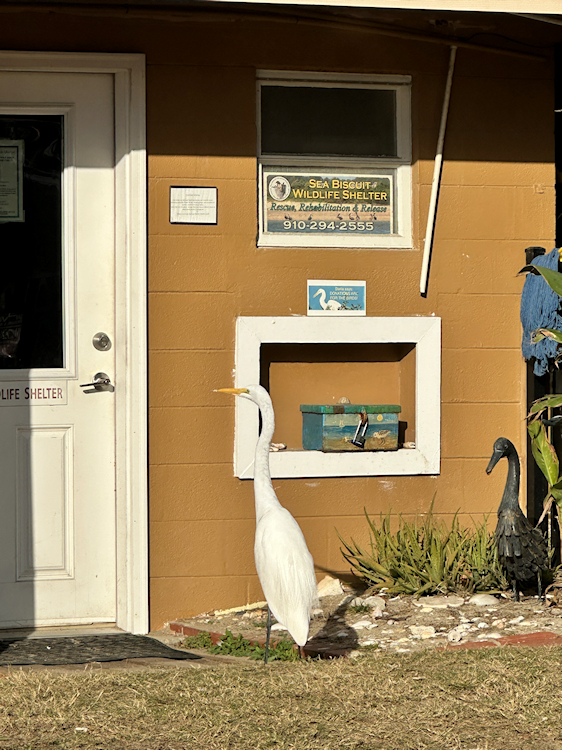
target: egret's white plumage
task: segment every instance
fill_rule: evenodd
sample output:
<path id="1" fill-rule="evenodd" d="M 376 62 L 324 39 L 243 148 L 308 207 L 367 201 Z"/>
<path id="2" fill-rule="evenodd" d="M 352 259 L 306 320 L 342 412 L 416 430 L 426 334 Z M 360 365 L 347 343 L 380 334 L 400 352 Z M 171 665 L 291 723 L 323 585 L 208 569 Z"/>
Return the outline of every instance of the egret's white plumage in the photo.
<path id="1" fill-rule="evenodd" d="M 256 403 L 260 410 L 262 418 L 262 430 L 256 446 L 254 469 L 254 487 L 256 518 L 256 528 L 254 552 L 257 572 L 266 600 L 272 613 L 279 623 L 285 626 L 299 646 L 304 646 L 308 638 L 311 609 L 317 601 L 317 587 L 313 561 L 300 527 L 289 511 L 280 505 L 272 485 L 269 466 L 269 448 L 274 430 L 274 413 L 270 396 L 261 385 L 252 385 L 242 389 L 219 389 L 223 392 L 233 393 Z"/>
<path id="2" fill-rule="evenodd" d="M 323 289 L 319 289 L 314 295 L 314 297 L 321 295 L 319 302 L 322 309 L 327 310 L 338 310 L 342 309 L 343 305 L 336 300 L 331 299 L 326 302 L 326 291 Z"/>

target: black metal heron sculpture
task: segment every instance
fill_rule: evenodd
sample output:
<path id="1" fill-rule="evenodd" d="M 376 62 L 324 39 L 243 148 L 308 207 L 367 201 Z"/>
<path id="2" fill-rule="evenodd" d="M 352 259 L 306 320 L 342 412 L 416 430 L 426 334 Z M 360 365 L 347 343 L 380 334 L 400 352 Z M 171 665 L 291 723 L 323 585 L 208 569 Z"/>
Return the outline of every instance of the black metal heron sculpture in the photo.
<path id="1" fill-rule="evenodd" d="M 498 521 L 495 534 L 499 560 L 512 582 L 515 601 L 519 601 L 518 582 L 529 581 L 536 576 L 539 596 L 541 596 L 541 571 L 548 567 L 548 554 L 545 540 L 540 530 L 532 526 L 522 511 L 519 505 L 520 466 L 517 452 L 513 444 L 507 438 L 501 437 L 495 441 L 492 455 L 486 470 L 488 475 L 504 455 L 508 460 L 508 472 L 503 496 L 498 509 Z"/>

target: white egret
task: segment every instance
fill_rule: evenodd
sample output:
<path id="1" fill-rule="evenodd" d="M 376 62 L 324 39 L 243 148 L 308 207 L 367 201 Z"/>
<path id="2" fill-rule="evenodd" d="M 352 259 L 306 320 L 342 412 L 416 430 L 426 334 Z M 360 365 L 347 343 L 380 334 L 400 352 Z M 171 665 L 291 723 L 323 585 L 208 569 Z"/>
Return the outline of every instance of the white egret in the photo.
<path id="1" fill-rule="evenodd" d="M 326 302 L 326 291 L 321 288 L 312 296 L 320 296 L 319 302 L 322 309 L 327 310 L 339 310 L 343 308 L 343 305 L 339 302 L 337 300 L 331 299 Z"/>
<path id="2" fill-rule="evenodd" d="M 254 485 L 256 524 L 254 552 L 256 569 L 268 607 L 268 615 L 265 660 L 267 664 L 271 624 L 271 613 L 285 627 L 302 650 L 308 639 L 311 610 L 317 600 L 317 587 L 313 559 L 307 547 L 302 531 L 290 512 L 280 504 L 272 485 L 269 465 L 270 445 L 274 431 L 274 411 L 269 393 L 261 385 L 251 385 L 244 388 L 222 388 L 219 392 L 233 394 L 253 401 L 260 409 L 262 420 L 262 429 L 256 445 L 254 467 Z"/>

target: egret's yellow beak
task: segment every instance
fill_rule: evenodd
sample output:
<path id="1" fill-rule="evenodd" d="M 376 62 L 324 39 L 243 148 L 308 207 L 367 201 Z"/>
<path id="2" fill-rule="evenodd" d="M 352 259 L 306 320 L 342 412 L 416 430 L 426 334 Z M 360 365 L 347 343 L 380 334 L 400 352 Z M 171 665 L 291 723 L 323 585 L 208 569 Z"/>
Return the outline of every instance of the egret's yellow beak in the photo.
<path id="1" fill-rule="evenodd" d="M 218 389 L 215 389 L 215 392 L 228 393 L 226 394 L 238 395 L 246 393 L 249 393 L 248 389 L 244 388 L 222 388 Z"/>

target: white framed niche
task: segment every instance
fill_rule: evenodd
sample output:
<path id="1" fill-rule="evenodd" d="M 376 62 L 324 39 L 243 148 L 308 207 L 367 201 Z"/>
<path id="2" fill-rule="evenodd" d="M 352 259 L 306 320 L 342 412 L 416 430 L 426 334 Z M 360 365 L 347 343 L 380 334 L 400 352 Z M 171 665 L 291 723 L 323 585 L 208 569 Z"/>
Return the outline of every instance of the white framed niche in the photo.
<path id="1" fill-rule="evenodd" d="M 414 344 L 416 356 L 415 379 L 415 448 L 383 452 L 366 452 L 324 453 L 320 451 L 290 450 L 270 453 L 270 469 L 273 478 L 416 475 L 440 473 L 441 340 L 441 319 L 436 317 L 369 317 L 365 318 L 269 317 L 244 317 L 237 318 L 235 354 L 235 388 L 260 383 L 260 361 L 262 344 Z M 234 474 L 241 479 L 252 479 L 255 447 L 259 432 L 259 411 L 255 404 L 246 399 L 235 398 Z"/>

